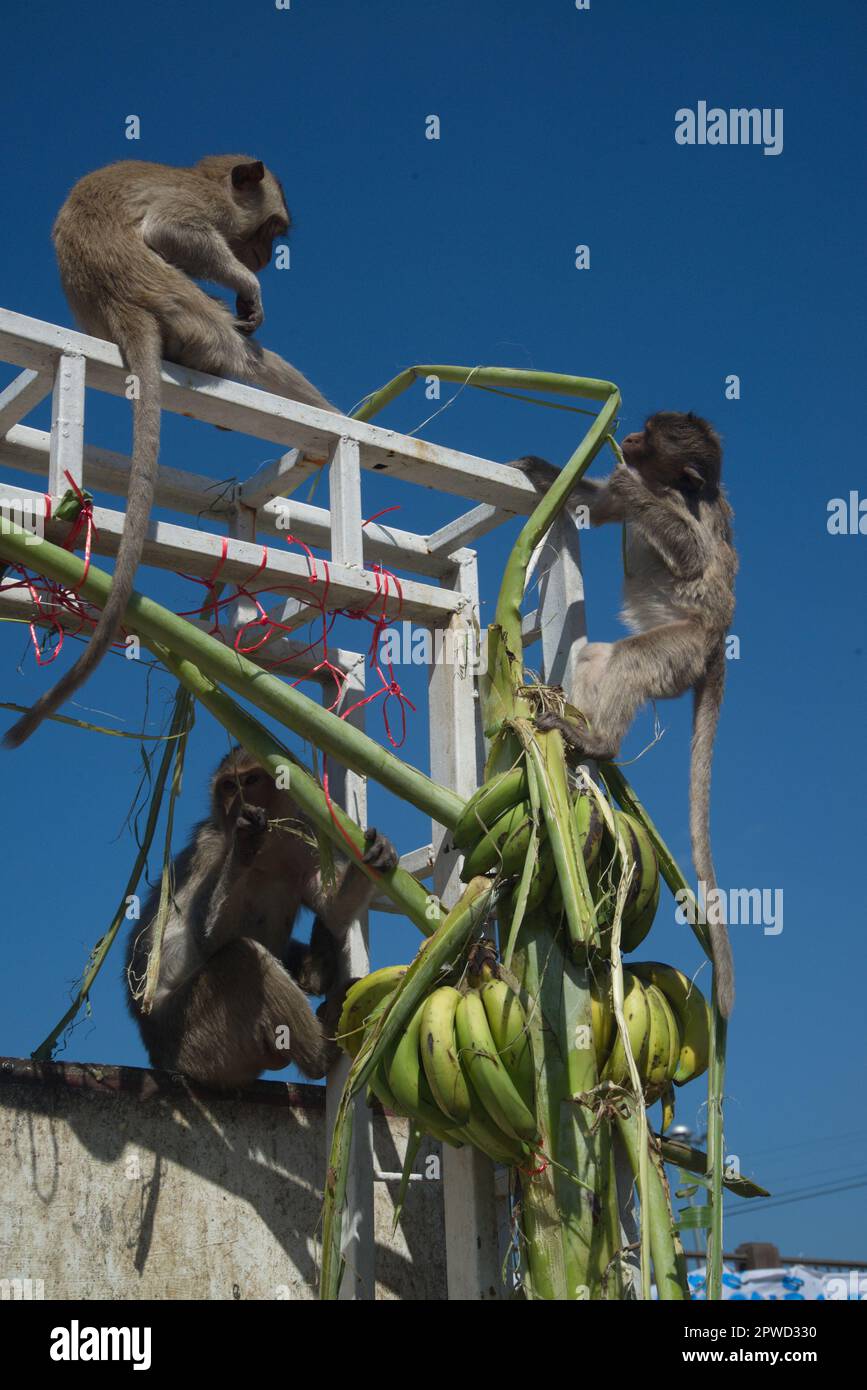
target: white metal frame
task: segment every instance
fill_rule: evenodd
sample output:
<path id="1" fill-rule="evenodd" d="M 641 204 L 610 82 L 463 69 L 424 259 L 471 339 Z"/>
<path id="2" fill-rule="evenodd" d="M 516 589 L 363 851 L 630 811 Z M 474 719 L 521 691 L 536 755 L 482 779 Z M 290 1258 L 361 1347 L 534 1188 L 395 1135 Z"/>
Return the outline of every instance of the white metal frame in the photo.
<path id="1" fill-rule="evenodd" d="M 478 575 L 472 540 L 535 506 L 535 491 L 522 473 L 506 466 L 164 362 L 162 408 L 277 444 L 281 454 L 239 485 L 160 464 L 156 504 L 196 518 L 192 526 L 151 520 L 143 562 L 204 577 L 211 576 L 222 553 L 223 537 L 203 524 L 226 527 L 229 539 L 218 581 L 242 583 L 256 573 L 256 587 L 309 579 L 305 559 L 272 543 L 286 531 L 329 554 L 328 607 L 364 607 L 376 592 L 376 576 L 367 566 L 377 563 L 401 572 L 402 616 L 434 629 L 470 632 L 478 621 Z M 124 496 L 130 459 L 85 442 L 85 388 L 124 396 L 127 374 L 116 345 L 0 308 L 0 359 L 23 370 L 0 395 L 0 465 L 41 480 L 31 488 L 0 483 L 0 508 L 27 503 L 44 519 L 46 487 L 53 510 L 68 487 L 66 474 L 91 491 Z M 501 1287 L 492 1165 L 470 1146 L 443 1155 L 449 1297 L 464 1300 L 497 1298 Z M 577 532 L 569 520 L 559 522 L 536 556 L 541 581 L 538 608 L 525 623 L 526 638 L 541 635 L 543 672 L 552 680 L 562 679 L 584 633 Z M 483 754 L 474 671 L 443 662 L 432 665 L 429 687 L 431 776 L 468 795 L 477 785 Z M 362 527 L 362 476 L 367 469 L 468 500 L 473 506 L 429 536 L 374 522 Z M 344 1230 L 347 1266 L 343 1297 L 374 1297 L 373 1175 L 369 1115 L 360 1101 Z M 402 855 L 401 864 L 421 879 L 432 875 L 434 888 L 449 905 L 459 893 L 459 861 L 443 828 L 433 825 L 431 843 Z M 280 671 L 297 675 L 310 665 L 302 644 L 283 634 L 254 658 L 267 667 L 290 658 Z M 123 527 L 124 511 L 96 506 L 94 554 L 115 555 Z M 366 789 L 362 778 L 335 768 L 331 782 L 353 819 L 366 823 Z M 298 502 L 290 494 L 330 462 L 330 510 Z M 364 690 L 364 657 L 342 651 L 333 658 L 347 673 L 346 698 L 354 704 Z M 351 936 L 349 967 L 354 975 L 368 970 L 367 922 L 358 922 Z M 0 612 L 31 617 L 33 608 L 20 590 L 5 594 L 0 583 Z M 242 595 L 220 625 L 227 639 L 253 614 Z M 52 430 L 41 431 L 21 422 L 51 394 Z M 281 621 L 297 628 L 312 610 L 291 599 L 275 610 Z M 332 1116 L 347 1070 L 339 1066 L 328 1081 L 328 1106 Z M 68 525 L 48 520 L 45 535 L 63 541 Z M 263 542 L 269 545 L 267 565 L 259 572 Z"/>

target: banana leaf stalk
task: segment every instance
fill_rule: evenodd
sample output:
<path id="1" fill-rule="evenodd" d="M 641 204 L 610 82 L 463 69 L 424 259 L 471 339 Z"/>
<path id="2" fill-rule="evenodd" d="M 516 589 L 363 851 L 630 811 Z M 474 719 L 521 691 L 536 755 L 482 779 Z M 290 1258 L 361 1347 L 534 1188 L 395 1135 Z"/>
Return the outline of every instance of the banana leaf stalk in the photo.
<path id="1" fill-rule="evenodd" d="M 88 998 L 94 983 L 125 919 L 130 899 L 135 893 L 144 870 L 157 825 L 166 783 L 180 743 L 185 739 L 191 722 L 191 702 L 188 694 L 179 690 L 176 694 L 170 731 L 165 744 L 151 795 L 143 836 L 127 884 L 109 927 L 93 949 L 79 989 L 71 1005 L 44 1040 L 31 1055 L 37 1061 L 50 1060 L 58 1040 Z"/>
<path id="2" fill-rule="evenodd" d="M 677 1301 L 689 1299 L 685 1265 L 674 1224 L 663 1166 L 654 1151 L 646 1168 L 644 1190 L 641 1199 L 641 1230 L 649 1229 L 654 1272 L 659 1298 L 664 1301 Z M 636 1110 L 644 1110 L 641 1103 L 632 1101 L 616 1108 L 617 1126 L 637 1181 L 643 1157 L 647 1147 L 641 1136 L 641 1128 Z"/>
<path id="3" fill-rule="evenodd" d="M 635 1173 L 641 1205 L 640 1254 L 642 1298 L 649 1301 L 651 1294 L 651 1259 L 653 1247 L 653 1234 L 649 1229 L 651 1221 L 658 1219 L 658 1211 L 645 1201 L 650 1182 L 649 1131 L 643 1097 L 643 1088 L 624 1015 L 625 1001 L 622 956 L 620 951 L 622 914 L 631 878 L 637 869 L 633 862 L 628 872 L 620 874 L 610 935 L 610 950 L 613 1010 L 629 1073 L 635 1105 L 637 1132 L 637 1167 Z M 582 779 L 587 792 L 595 797 L 609 834 L 616 845 L 616 859 L 624 866 L 628 858 L 621 828 L 614 817 L 609 803 L 591 778 L 587 776 Z M 669 1230 L 673 1219 L 669 1211 Z"/>
<path id="4" fill-rule="evenodd" d="M 556 730 L 543 734 L 534 734 L 533 726 L 526 722 L 520 730 L 525 738 L 526 757 L 534 764 L 541 805 L 556 866 L 569 933 L 578 959 L 583 959 L 588 946 L 599 946 L 599 933 L 593 900 L 582 850 L 573 816 L 566 773 L 565 752 L 561 734 Z"/>
<path id="5" fill-rule="evenodd" d="M 707 1297 L 711 1300 L 721 1299 L 723 1236 L 724 1137 L 723 1126 L 727 1024 L 717 1008 L 716 990 L 712 988 L 712 1023 L 710 1035 L 710 1057 L 708 1071 L 708 1158 L 711 1181 L 711 1220 L 708 1242 Z M 698 903 L 676 861 L 622 771 L 613 764 L 607 763 L 601 768 L 604 781 L 620 806 L 641 821 L 652 839 L 663 877 L 674 895 L 681 895 L 681 901 L 691 908 L 689 915 L 694 933 L 711 961 L 712 957 L 709 938 Z"/>
<path id="6" fill-rule="evenodd" d="M 617 388 L 608 382 L 562 374 L 523 369 L 456 365 L 428 365 L 418 364 L 406 369 L 367 397 L 353 413 L 353 419 L 369 420 L 420 379 L 431 377 L 457 384 L 476 387 L 480 389 L 522 387 L 526 389 L 604 401 Z"/>
<path id="7" fill-rule="evenodd" d="M 541 1158 L 536 1172 L 521 1175 L 520 1225 L 524 1241 L 527 1292 L 532 1299 L 567 1301 L 599 1298 L 603 1275 L 611 1259 L 607 1244 L 607 1224 L 597 1218 L 602 1172 L 607 1170 L 600 1148 L 590 1130 L 592 1115 L 572 1098 L 596 1085 L 596 1068 L 592 1034 L 588 971 L 573 962 L 566 930 L 562 925 L 521 928 L 512 967 L 529 1002 L 527 1011 L 536 1082 L 536 1113 L 541 1135 L 540 1150 L 560 1167 Z M 597 1194 L 595 1202 L 568 1174 Z"/>
<path id="8" fill-rule="evenodd" d="M 724 1095 L 727 1022 L 718 1010 L 714 996 L 712 1011 L 708 1076 L 707 1144 L 710 1165 L 711 1193 L 711 1219 L 708 1233 L 707 1280 L 707 1299 L 719 1301 L 722 1297 L 723 1248 L 723 1189 L 724 1167 L 723 1100 Z"/>
<path id="9" fill-rule="evenodd" d="M 290 763 L 290 794 L 318 831 L 326 836 L 346 855 L 348 845 L 357 852 L 356 863 L 426 936 L 431 936 L 447 915 L 438 898 L 427 890 L 411 875 L 399 867 L 387 872 L 370 870 L 361 860 L 366 847 L 363 832 L 339 807 L 329 802 L 319 784 L 291 753 L 283 747 L 270 731 L 216 685 L 192 662 L 177 657 L 154 641 L 152 649 L 178 681 L 196 697 L 244 748 L 276 777 Z"/>
<path id="10" fill-rule="evenodd" d="M 154 640 L 177 656 L 194 662 L 204 674 L 234 691 L 360 775 L 368 775 L 451 830 L 464 806 L 464 800 L 377 744 L 365 734 L 254 663 L 154 601 L 134 591 L 124 618 L 124 626 L 140 635 L 149 647 Z M 44 539 L 34 544 L 32 535 L 12 524 L 0 533 L 0 557 L 46 575 L 75 590 L 97 607 L 104 607 L 111 585 L 111 577 L 91 563 L 85 578 L 83 562 L 76 556 Z"/>
<path id="11" fill-rule="evenodd" d="M 503 662 L 492 668 L 490 660 L 490 643 L 501 644 L 511 665 L 512 690 L 517 691 L 523 684 L 521 609 L 528 565 L 536 547 L 562 510 L 575 484 L 583 475 L 611 432 L 620 406 L 620 393 L 612 383 L 586 381 L 584 394 L 603 399 L 603 405 L 583 439 L 560 473 L 559 477 L 542 499 L 519 533 L 506 566 L 500 588 L 493 629 L 489 639 L 489 670 L 493 670 L 494 679 L 498 676 L 496 695 L 504 702 L 510 697 L 502 684 Z M 486 724 L 491 722 L 486 712 Z"/>

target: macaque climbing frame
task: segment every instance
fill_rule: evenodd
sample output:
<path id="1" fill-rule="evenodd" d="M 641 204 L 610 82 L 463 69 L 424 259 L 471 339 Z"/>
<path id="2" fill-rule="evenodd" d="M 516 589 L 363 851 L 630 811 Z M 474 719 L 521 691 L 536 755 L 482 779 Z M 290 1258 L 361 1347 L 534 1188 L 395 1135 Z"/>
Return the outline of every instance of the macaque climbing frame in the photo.
<path id="1" fill-rule="evenodd" d="M 310 584 L 307 558 L 275 544 L 288 534 L 327 556 L 329 581 L 313 606 L 294 596 L 268 609 L 281 628 L 251 659 L 263 667 L 332 686 L 329 672 L 311 672 L 310 646 L 290 635 L 325 608 L 364 610 L 382 590 L 376 566 L 400 573 L 401 617 L 437 632 L 478 631 L 478 572 L 472 542 L 504 523 L 533 511 L 538 498 L 525 475 L 509 467 L 382 428 L 360 417 L 389 400 L 416 376 L 440 375 L 447 381 L 498 374 L 490 369 L 455 376 L 455 369 L 415 368 L 373 398 L 353 418 L 337 416 L 249 387 L 163 362 L 163 409 L 279 446 L 280 455 L 239 484 L 160 464 L 155 505 L 192 518 L 189 525 L 152 519 L 142 564 L 211 580 L 217 573 L 224 593 L 238 585 L 238 598 L 198 621 L 229 644 L 257 612 L 242 588 L 255 575 L 256 589 Z M 0 517 L 36 527 L 47 539 L 65 542 L 71 524 L 54 518 L 60 500 L 71 488 L 124 497 L 130 458 L 85 442 L 85 400 L 88 389 L 125 397 L 130 380 L 115 345 L 58 326 L 0 309 L 0 360 L 23 369 L 0 395 L 0 463 L 15 473 L 39 476 L 38 487 L 0 483 Z M 442 1153 L 449 1298 L 494 1299 L 503 1291 L 493 1165 L 477 1149 L 467 1146 Z M 540 641 L 539 673 L 547 683 L 565 684 L 585 631 L 577 527 L 563 514 L 534 556 L 539 583 L 537 609 L 524 620 L 525 644 Z M 429 674 L 430 776 L 465 797 L 475 791 L 484 757 L 474 666 L 450 660 L 432 661 Z M 373 1167 L 369 1114 L 362 1099 L 356 1117 L 344 1229 L 346 1271 L 341 1297 L 371 1299 L 374 1290 Z M 429 536 L 374 521 L 363 525 L 362 478 L 366 471 L 385 473 L 399 483 L 432 489 L 475 504 Z M 448 907 L 459 897 L 458 860 L 446 831 L 434 822 L 430 843 L 403 854 L 400 865 L 431 886 Z M 40 612 L 16 577 L 0 581 L 0 616 L 79 626 L 67 611 L 43 602 Z M 334 764 L 330 779 L 332 793 L 360 825 L 367 823 L 365 779 Z M 122 509 L 93 506 L 93 554 L 115 556 L 125 520 Z M 365 691 L 365 654 L 332 649 L 328 659 L 346 674 L 342 705 L 357 706 Z M 329 466 L 329 509 L 298 502 L 293 494 L 324 465 Z M 351 935 L 349 970 L 359 976 L 369 969 L 367 921 L 358 921 Z M 349 1066 L 345 1058 L 328 1077 L 328 1108 L 333 1117 Z M 22 423 L 49 395 L 52 403 L 50 432 Z M 539 373 L 502 372 L 502 384 L 539 384 Z M 363 707 L 348 717 L 363 727 Z M 551 390 L 566 379 L 550 377 Z"/>

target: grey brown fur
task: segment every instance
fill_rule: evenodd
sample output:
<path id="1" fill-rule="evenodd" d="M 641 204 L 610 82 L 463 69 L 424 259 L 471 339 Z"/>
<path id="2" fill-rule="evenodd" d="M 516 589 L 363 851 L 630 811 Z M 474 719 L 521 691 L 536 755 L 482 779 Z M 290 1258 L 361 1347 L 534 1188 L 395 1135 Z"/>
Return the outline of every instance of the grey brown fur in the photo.
<path id="1" fill-rule="evenodd" d="M 717 887 L 710 843 L 709 814 L 712 751 L 723 697 L 725 674 L 725 637 L 732 618 L 737 557 L 732 543 L 732 512 L 720 481 L 722 453 L 720 440 L 708 422 L 692 414 L 657 412 L 640 432 L 628 436 L 622 444 L 625 461 L 604 481 L 580 480 L 570 497 L 570 506 L 586 506 L 590 524 L 627 523 L 627 542 L 623 618 L 635 635 L 614 643 L 588 643 L 578 657 L 574 688 L 566 694 L 586 721 L 581 727 L 553 715 L 540 718 L 539 727 L 556 727 L 589 758 L 614 758 L 640 706 L 649 700 L 678 697 L 690 688 L 695 692 L 690 777 L 690 828 L 694 866 L 707 891 Z M 734 973 L 730 941 L 724 923 L 709 923 L 717 998 L 723 1015 L 730 1014 L 734 997 Z M 544 492 L 559 475 L 547 461 L 529 457 L 514 462 Z"/>
<path id="2" fill-rule="evenodd" d="M 145 540 L 156 482 L 160 427 L 160 357 L 197 370 L 252 383 L 272 392 L 331 411 L 336 410 L 297 369 L 249 338 L 264 320 L 257 273 L 270 261 L 274 239 L 288 232 L 290 218 L 279 181 L 261 162 L 242 155 L 208 156 L 189 169 L 135 161 L 120 162 L 87 175 L 76 184 L 57 216 L 53 234 L 63 288 L 77 320 L 86 332 L 116 342 L 139 387 L 134 403 L 133 445 L 126 517 L 108 600 L 81 658 L 5 735 L 6 746 L 17 746 L 81 686 L 115 640 L 132 591 Z M 235 292 L 237 314 L 198 287 L 190 276 L 215 283 Z"/>
<path id="3" fill-rule="evenodd" d="M 153 1066 L 179 1071 L 202 1083 L 223 1089 L 246 1085 L 265 1071 L 295 1062 L 309 1078 L 323 1077 L 338 1054 L 334 1036 L 347 983 L 343 946 L 352 921 L 368 906 L 376 887 L 357 865 L 342 865 L 335 887 L 328 892 L 323 884 L 315 840 L 288 791 L 279 790 L 268 773 L 237 748 L 220 763 L 211 782 L 211 815 L 195 829 L 189 844 L 173 861 L 174 887 L 164 937 L 152 1011 L 143 1014 L 139 995 L 153 941 L 159 896 L 155 890 L 129 937 L 126 976 L 128 1002 Z M 390 842 L 370 827 L 364 862 L 382 873 L 395 867 L 398 857 Z M 309 946 L 291 939 L 296 915 L 303 905 L 316 913 Z M 312 1014 L 305 994 L 327 995 L 317 1015 Z"/>

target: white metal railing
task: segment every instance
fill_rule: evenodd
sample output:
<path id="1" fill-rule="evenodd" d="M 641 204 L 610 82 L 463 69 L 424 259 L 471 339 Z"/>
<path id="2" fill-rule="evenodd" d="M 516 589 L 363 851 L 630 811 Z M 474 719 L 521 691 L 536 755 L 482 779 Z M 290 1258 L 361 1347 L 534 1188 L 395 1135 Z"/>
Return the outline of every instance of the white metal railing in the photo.
<path id="1" fill-rule="evenodd" d="M 534 509 L 535 491 L 521 472 L 493 462 L 164 362 L 162 408 L 279 445 L 282 453 L 239 484 L 160 464 L 155 504 L 196 518 L 195 526 L 151 520 L 143 563 L 209 578 L 227 546 L 218 581 L 243 583 L 255 575 L 257 588 L 310 582 L 305 558 L 269 545 L 264 567 L 262 544 L 287 532 L 330 554 L 328 590 L 312 594 L 313 608 L 293 598 L 271 611 L 288 628 L 300 626 L 324 602 L 328 608 L 362 608 L 377 592 L 377 577 L 366 565 L 377 564 L 426 579 L 401 579 L 401 617 L 453 631 L 479 619 L 476 554 L 467 545 L 500 524 Z M 128 376 L 116 345 L 0 308 L 0 360 L 23 369 L 0 395 L 0 466 L 39 478 L 38 489 L 0 483 L 6 504 L 28 503 L 39 517 L 68 490 L 67 474 L 89 491 L 124 496 L 129 472 L 129 457 L 85 442 L 86 389 L 125 396 Z M 464 1300 L 496 1297 L 501 1282 L 492 1166 L 470 1146 L 443 1154 L 449 1297 Z M 524 622 L 527 640 L 541 636 L 543 674 L 562 681 L 584 634 L 577 531 L 562 517 L 536 554 L 540 584 L 537 610 Z M 430 775 L 469 795 L 477 786 L 484 748 L 472 673 L 440 660 L 430 668 Z M 369 1111 L 359 1101 L 344 1231 L 347 1266 L 343 1297 L 373 1297 L 373 1174 Z M 474 504 L 429 536 L 374 522 L 363 527 L 362 474 L 370 469 Z M 459 861 L 442 826 L 433 825 L 431 843 L 402 855 L 401 865 L 421 879 L 432 877 L 434 889 L 451 905 L 459 893 Z M 265 667 L 279 662 L 285 674 L 305 674 L 310 665 L 308 648 L 283 633 L 251 658 Z M 124 511 L 94 506 L 94 554 L 115 555 L 123 531 Z M 355 774 L 335 768 L 331 785 L 355 820 L 366 822 L 366 786 Z M 346 699 L 352 704 L 363 696 L 365 661 L 359 653 L 339 651 L 330 656 L 347 674 Z M 290 494 L 329 463 L 330 508 L 298 503 Z M 350 969 L 360 975 L 369 968 L 366 921 L 357 923 L 350 938 Z M 253 615 L 242 593 L 220 624 L 226 641 Z M 33 618 L 33 607 L 19 589 L 5 593 L 0 582 L 0 611 Z M 21 423 L 50 394 L 53 424 L 49 433 Z M 333 1114 L 348 1068 L 339 1064 L 328 1080 L 328 1109 Z M 48 520 L 45 535 L 62 541 L 68 525 Z M 201 528 L 204 521 L 227 528 L 228 538 Z M 62 625 L 67 617 L 61 609 L 52 614 Z M 364 709 L 351 716 L 361 727 Z"/>

